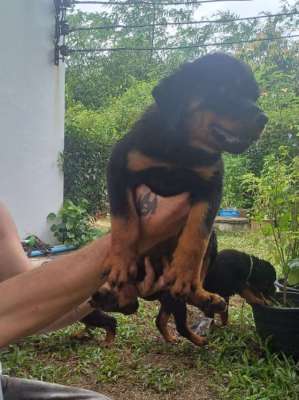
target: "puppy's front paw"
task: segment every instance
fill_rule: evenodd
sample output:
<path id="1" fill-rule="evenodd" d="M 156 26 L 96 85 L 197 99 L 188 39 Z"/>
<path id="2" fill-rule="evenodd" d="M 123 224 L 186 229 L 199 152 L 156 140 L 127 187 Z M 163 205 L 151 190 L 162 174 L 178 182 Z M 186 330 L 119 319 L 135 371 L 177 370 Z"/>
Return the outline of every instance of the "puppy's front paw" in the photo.
<path id="1" fill-rule="evenodd" d="M 136 257 L 130 252 L 124 252 L 120 254 L 114 254 L 112 251 L 105 263 L 110 270 L 110 275 L 109 273 L 108 280 L 109 284 L 113 287 L 120 287 L 127 283 L 128 283 L 130 277 L 135 278 L 137 272 L 137 268 Z"/>
<path id="2" fill-rule="evenodd" d="M 164 276 L 165 283 L 170 287 L 170 291 L 173 296 L 178 297 L 176 296 L 183 297 L 187 296 L 191 293 L 194 274 L 194 269 L 190 268 L 184 268 L 175 262 L 172 262 L 166 269 Z"/>

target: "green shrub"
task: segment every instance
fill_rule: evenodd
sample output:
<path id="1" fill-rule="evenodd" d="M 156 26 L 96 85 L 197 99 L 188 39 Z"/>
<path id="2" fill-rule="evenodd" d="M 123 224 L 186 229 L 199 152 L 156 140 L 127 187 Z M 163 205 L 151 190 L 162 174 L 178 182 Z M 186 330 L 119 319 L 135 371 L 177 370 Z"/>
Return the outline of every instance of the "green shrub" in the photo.
<path id="1" fill-rule="evenodd" d="M 262 231 L 270 246 L 270 250 L 276 262 L 281 268 L 286 282 L 290 272 L 291 266 L 296 267 L 295 263 L 290 262 L 299 257 L 299 216 L 298 212 L 299 206 L 299 156 L 290 158 L 287 148 L 282 146 L 280 149 L 280 155 L 276 157 L 273 153 L 265 158 L 264 166 L 260 177 L 250 174 L 245 175 L 244 178 L 246 185 L 250 185 L 254 195 L 255 200 L 253 208 L 253 216 L 261 223 Z"/>
<path id="2" fill-rule="evenodd" d="M 66 113 L 65 140 L 65 148 L 62 160 L 65 180 L 64 193 L 65 199 L 69 199 L 78 203 L 81 199 L 87 199 L 89 204 L 88 211 L 93 213 L 99 210 L 107 210 L 106 168 L 111 152 L 114 143 L 125 134 L 140 115 L 152 101 L 151 92 L 154 82 L 138 82 L 118 99 L 112 99 L 109 106 L 100 111 L 89 110 L 79 104 L 69 107 Z"/>
<path id="3" fill-rule="evenodd" d="M 238 156 L 234 156 L 229 154 L 225 154 L 224 157 L 225 172 L 224 177 L 224 185 L 223 196 L 221 206 L 226 207 L 249 208 L 252 204 L 252 200 L 246 191 L 242 188 L 243 175 L 248 172 L 247 167 L 247 157 L 243 155 Z"/>
<path id="4" fill-rule="evenodd" d="M 102 235 L 104 233 L 99 229 L 91 226 L 90 219 L 87 209 L 88 203 L 86 200 L 82 200 L 77 206 L 72 201 L 68 200 L 64 204 L 57 215 L 54 213 L 50 213 L 47 218 L 49 222 L 53 222 L 51 229 L 55 237 L 59 242 L 72 245 L 78 247 L 83 245 Z"/>
<path id="5" fill-rule="evenodd" d="M 102 142 L 101 137 L 93 135 L 83 134 L 76 133 L 67 133 L 65 139 L 65 149 L 63 159 L 64 179 L 64 199 L 71 200 L 77 203 L 84 199 L 88 199 L 88 212 L 93 213 L 99 210 L 106 210 L 108 206 L 107 198 L 106 179 L 106 169 L 112 148 L 112 144 L 107 144 Z"/>

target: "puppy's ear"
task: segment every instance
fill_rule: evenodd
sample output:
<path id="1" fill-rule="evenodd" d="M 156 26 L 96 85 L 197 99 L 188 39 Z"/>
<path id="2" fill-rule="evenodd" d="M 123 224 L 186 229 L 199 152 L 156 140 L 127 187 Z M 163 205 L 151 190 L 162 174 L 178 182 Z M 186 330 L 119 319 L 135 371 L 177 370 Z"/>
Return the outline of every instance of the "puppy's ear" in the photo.
<path id="1" fill-rule="evenodd" d="M 175 128 L 179 122 L 184 108 L 186 104 L 186 100 L 191 87 L 192 87 L 192 77 L 190 73 L 192 69 L 192 63 L 186 63 L 176 72 L 168 77 L 162 79 L 160 83 L 153 89 L 152 94 L 164 119 L 171 129 Z"/>

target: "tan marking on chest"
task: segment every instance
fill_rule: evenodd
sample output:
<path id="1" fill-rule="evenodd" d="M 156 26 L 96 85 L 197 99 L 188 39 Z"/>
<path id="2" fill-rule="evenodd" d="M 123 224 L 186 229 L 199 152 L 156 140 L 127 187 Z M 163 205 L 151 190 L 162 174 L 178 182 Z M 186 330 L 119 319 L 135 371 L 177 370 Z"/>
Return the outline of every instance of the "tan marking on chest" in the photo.
<path id="1" fill-rule="evenodd" d="M 133 150 L 135 151 L 131 151 L 128 155 L 128 161 L 127 166 L 130 171 L 138 172 L 152 167 L 171 167 L 171 164 L 161 161 L 155 159 L 147 156 L 143 154 L 139 151 L 137 150 Z"/>
<path id="2" fill-rule="evenodd" d="M 211 178 L 217 173 L 221 172 L 222 168 L 222 161 L 219 161 L 214 164 L 215 165 L 210 166 L 196 167 L 192 169 L 202 178 L 207 179 L 207 180 Z"/>

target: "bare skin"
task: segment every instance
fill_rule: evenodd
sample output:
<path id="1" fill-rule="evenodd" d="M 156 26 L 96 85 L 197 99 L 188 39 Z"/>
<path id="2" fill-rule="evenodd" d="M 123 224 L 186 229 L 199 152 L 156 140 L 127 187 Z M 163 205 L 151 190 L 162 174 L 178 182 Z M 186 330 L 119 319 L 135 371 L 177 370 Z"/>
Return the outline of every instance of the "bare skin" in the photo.
<path id="1" fill-rule="evenodd" d="M 78 251 L 58 258 L 41 267 L 33 269 L 22 249 L 15 225 L 5 206 L 0 203 L 0 280 L 3 280 L 0 284 L 0 347 L 7 345 L 17 339 L 40 331 L 50 326 L 54 327 L 58 320 L 65 318 L 68 313 L 73 313 L 73 319 L 79 319 L 84 316 L 77 311 L 82 308 L 85 315 L 90 311 L 83 307 L 87 300 L 106 280 L 104 273 L 104 260 L 110 248 L 112 238 L 108 235 L 96 240 Z M 184 194 L 170 198 L 162 198 L 150 193 L 156 199 L 151 203 L 156 204 L 154 209 L 142 216 L 142 222 L 140 244 L 138 251 L 140 255 L 159 242 L 171 236 L 182 226 L 189 211 L 188 194 Z M 139 187 L 136 195 L 142 203 L 143 196 L 149 197 L 149 190 L 145 187 Z"/>

